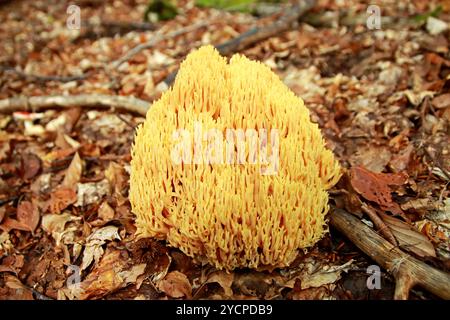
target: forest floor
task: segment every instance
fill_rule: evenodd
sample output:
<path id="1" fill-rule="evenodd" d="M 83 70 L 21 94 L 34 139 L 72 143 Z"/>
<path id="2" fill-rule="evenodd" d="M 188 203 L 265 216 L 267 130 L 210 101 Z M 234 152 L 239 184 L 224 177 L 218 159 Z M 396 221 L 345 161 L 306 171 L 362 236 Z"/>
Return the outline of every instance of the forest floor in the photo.
<path id="1" fill-rule="evenodd" d="M 268 271 L 238 270 L 230 273 L 197 263 L 178 250 L 152 239 L 135 240 L 134 217 L 128 200 L 130 151 L 136 126 L 144 120 L 142 116 L 113 110 L 75 107 L 0 114 L 0 299 L 165 299 L 169 298 L 220 299 L 391 299 L 395 284 L 389 272 L 381 271 L 381 289 L 371 290 L 367 288 L 367 267 L 375 263 L 333 228 L 315 247 L 299 256 L 289 268 Z M 449 2 L 399 1 L 380 4 L 383 19 L 380 30 L 369 30 L 366 24 L 368 2 L 320 0 L 311 12 L 324 18 L 306 23 L 301 21 L 290 30 L 256 43 L 240 52 L 271 67 L 291 89 L 302 98 L 346 172 L 331 193 L 331 203 L 356 215 L 369 226 L 389 230 L 382 235 L 410 254 L 441 270 L 450 271 L 450 152 L 449 147 L 450 99 Z M 77 1 L 82 10 L 82 30 L 71 30 L 66 27 L 68 1 L 37 1 L 0 2 L 0 99 L 24 96 L 95 94 L 134 96 L 151 103 L 168 87 L 164 81 L 190 51 L 204 44 L 220 44 L 254 27 L 271 24 L 277 16 L 256 17 L 249 14 L 194 7 L 192 1 L 180 1 L 180 12 L 173 20 L 146 25 L 147 30 L 131 30 L 111 27 L 110 22 L 132 23 L 142 21 L 147 1 Z M 136 46 L 156 37 L 197 23 L 207 23 L 183 34 L 166 38 L 118 65 L 112 64 Z M 447 23 L 447 30 L 439 30 L 443 23 L 424 17 L 439 2 L 443 9 L 437 19 Z M 410 299 L 436 299 L 431 293 L 414 288 Z"/>

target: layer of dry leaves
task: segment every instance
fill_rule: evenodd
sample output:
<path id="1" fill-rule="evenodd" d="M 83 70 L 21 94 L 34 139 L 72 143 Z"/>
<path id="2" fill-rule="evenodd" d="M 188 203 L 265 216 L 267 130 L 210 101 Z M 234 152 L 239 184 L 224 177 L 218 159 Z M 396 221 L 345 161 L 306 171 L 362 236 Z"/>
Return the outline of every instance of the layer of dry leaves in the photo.
<path id="1" fill-rule="evenodd" d="M 152 239 L 135 240 L 134 218 L 127 200 L 130 152 L 135 127 L 144 119 L 130 114 L 74 108 L 66 111 L 50 110 L 40 113 L 18 112 L 0 117 L 0 299 L 354 299 L 384 299 L 393 297 L 393 282 L 388 274 L 383 273 L 381 290 L 368 290 L 366 268 L 373 263 L 334 229 L 308 253 L 301 253 L 291 267 L 271 272 L 240 270 L 228 273 L 197 263 L 177 250 Z M 293 30 L 268 39 L 242 52 L 269 65 L 291 89 L 303 98 L 346 171 L 331 197 L 336 206 L 345 208 L 376 229 L 382 224 L 388 227 L 390 236 L 401 248 L 443 270 L 450 270 L 450 204 L 448 187 L 450 180 L 449 126 L 450 116 L 450 81 L 449 30 L 432 35 L 425 25 L 383 26 L 381 30 L 369 31 L 364 24 L 325 26 L 314 26 L 303 23 Z M 151 102 L 167 87 L 162 81 L 192 49 L 207 43 L 217 44 L 232 38 L 253 26 L 272 23 L 273 17 L 257 18 L 246 14 L 194 8 L 191 1 L 181 1 L 181 14 L 173 20 L 155 25 L 155 31 L 132 31 L 119 36 L 91 33 L 85 25 L 80 32 L 65 28 L 66 11 L 69 1 L 13 1 L 0 6 L 0 65 L 14 68 L 30 75 L 87 75 L 85 79 L 67 82 L 30 80 L 18 73 L 4 70 L 0 75 L 0 99 L 22 95 L 97 93 L 132 95 Z M 76 1 L 82 7 L 82 19 L 92 24 L 111 21 L 141 21 L 146 1 L 123 1 Z M 208 21 L 210 26 L 158 44 L 152 49 L 143 51 L 115 70 L 107 67 L 131 48 L 150 39 L 158 32 L 165 33 L 199 21 Z M 431 11 L 434 4 L 422 1 L 399 1 L 382 6 L 382 15 L 402 18 Z M 368 2 L 320 0 L 313 12 L 365 14 Z M 449 22 L 449 1 L 441 1 L 444 10 L 439 19 Z M 411 298 L 432 298 L 429 294 L 416 290 Z M 372 221 L 367 211 L 381 219 Z"/>

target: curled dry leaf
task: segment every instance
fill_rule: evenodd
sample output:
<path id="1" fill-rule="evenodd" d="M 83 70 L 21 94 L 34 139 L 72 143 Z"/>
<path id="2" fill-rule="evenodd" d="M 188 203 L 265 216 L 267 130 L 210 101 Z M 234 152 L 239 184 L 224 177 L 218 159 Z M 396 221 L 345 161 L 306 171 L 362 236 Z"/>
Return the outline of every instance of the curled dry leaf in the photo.
<path id="1" fill-rule="evenodd" d="M 313 287 L 320 287 L 325 285 L 334 283 L 341 278 L 342 272 L 346 272 L 350 269 L 353 262 L 353 258 L 344 264 L 339 266 L 323 267 L 318 270 L 311 269 L 307 269 L 307 272 L 302 276 L 301 281 L 301 288 L 305 289 Z"/>
<path id="2" fill-rule="evenodd" d="M 431 102 L 434 107 L 439 109 L 440 108 L 445 108 L 450 107 L 450 93 L 446 93 L 433 98 Z"/>
<path id="3" fill-rule="evenodd" d="M 100 206 L 98 210 L 98 217 L 102 220 L 106 222 L 112 220 L 114 217 L 115 212 L 114 211 L 105 200 Z"/>
<path id="4" fill-rule="evenodd" d="M 416 254 L 419 256 L 423 257 L 427 256 L 436 257 L 436 253 L 434 247 L 431 242 L 426 236 L 421 233 L 417 231 L 410 225 L 394 217 L 389 216 L 385 214 L 380 213 L 380 216 L 388 227 L 392 230 L 392 232 L 398 241 L 400 247 Z"/>
<path id="5" fill-rule="evenodd" d="M 7 233 L 14 229 L 17 230 L 25 231 L 29 231 L 28 227 L 24 225 L 20 222 L 18 220 L 7 217 L 6 217 L 0 225 L 0 229 Z"/>
<path id="6" fill-rule="evenodd" d="M 363 197 L 367 200 L 375 202 L 380 205 L 381 209 L 389 211 L 395 214 L 403 216 L 404 214 L 399 205 L 392 200 L 391 191 L 392 193 L 390 186 L 399 186 L 405 184 L 407 180 L 407 175 L 400 173 L 396 174 L 374 173 L 362 167 L 353 167 L 350 171 L 350 179 L 352 187 Z"/>
<path id="7" fill-rule="evenodd" d="M 35 230 L 39 222 L 40 217 L 39 210 L 36 204 L 32 203 L 28 201 L 22 201 L 19 205 L 17 209 L 17 219 L 6 217 L 0 225 L 0 229 L 5 230 L 3 231 L 8 232 L 13 229 L 32 232 Z M 0 214 L 0 215 L 4 215 L 4 211 L 2 209 Z"/>
<path id="8" fill-rule="evenodd" d="M 406 169 L 411 159 L 412 153 L 413 155 L 414 148 L 412 144 L 410 144 L 405 148 L 400 152 L 400 153 L 396 155 L 391 159 L 389 163 L 389 167 L 395 172 L 397 173 L 402 171 Z"/>
<path id="9" fill-rule="evenodd" d="M 87 183 L 81 184 L 80 182 L 77 186 L 77 200 L 74 206 L 85 206 L 90 204 L 97 203 L 106 195 L 109 194 L 110 187 L 109 183 L 107 179 L 104 179 L 98 182 Z"/>
<path id="10" fill-rule="evenodd" d="M 159 281 L 157 285 L 158 289 L 165 293 L 167 295 L 173 298 L 183 298 L 181 297 L 191 298 L 192 290 L 191 284 L 185 274 L 177 271 L 173 271 L 166 275 L 166 277 L 160 281 Z"/>
<path id="11" fill-rule="evenodd" d="M 24 256 L 22 255 L 9 255 L 2 260 L 2 264 L 0 266 L 0 272 L 11 272 L 15 274 L 16 275 L 18 275 L 20 271 L 24 264 Z"/>
<path id="12" fill-rule="evenodd" d="M 105 171 L 105 176 L 108 181 L 109 182 L 113 192 L 119 195 L 121 195 L 122 192 L 128 183 L 128 177 L 124 167 L 117 163 L 111 161 L 108 166 L 108 167 Z"/>
<path id="13" fill-rule="evenodd" d="M 204 283 L 217 283 L 223 288 L 225 296 L 231 297 L 233 296 L 233 292 L 231 288 L 232 285 L 234 280 L 234 273 L 229 273 L 225 271 L 216 271 L 209 275 L 208 280 Z"/>
<path id="14" fill-rule="evenodd" d="M 3 207 L 0 207 L 0 223 L 1 223 L 5 215 L 6 210 L 5 207 L 1 206 Z"/>
<path id="15" fill-rule="evenodd" d="M 368 145 L 368 146 L 360 148 L 356 153 L 351 156 L 349 160 L 352 166 L 362 166 L 373 172 L 382 172 L 385 168 L 388 163 L 391 159 L 392 155 L 388 147 L 380 147 L 372 145 Z"/>
<path id="16" fill-rule="evenodd" d="M 108 226 L 97 230 L 88 237 L 85 249 L 83 255 L 81 270 L 86 269 L 94 260 L 97 264 L 104 252 L 102 245 L 108 241 L 112 241 L 116 239 L 120 239 L 118 231 L 118 227 L 112 226 Z"/>
<path id="17" fill-rule="evenodd" d="M 33 154 L 25 154 L 22 158 L 21 164 L 21 168 L 22 178 L 25 180 L 29 180 L 36 176 L 39 172 L 41 168 L 41 161 L 39 157 L 37 155 Z"/>
<path id="18" fill-rule="evenodd" d="M 65 177 L 62 183 L 63 188 L 64 187 L 71 188 L 75 189 L 78 182 L 80 181 L 82 173 L 83 165 L 82 161 L 77 151 L 74 156 L 66 172 Z"/>
<path id="19" fill-rule="evenodd" d="M 319 287 L 312 287 L 307 289 L 301 290 L 293 290 L 289 295 L 292 300 L 324 300 L 328 298 L 329 298 L 330 294 L 328 288 L 327 288 L 323 286 Z"/>
<path id="20" fill-rule="evenodd" d="M 66 243 L 73 242 L 74 233 L 81 228 L 78 226 L 67 227 L 68 222 L 73 222 L 81 220 L 81 217 L 77 217 L 67 213 L 61 214 L 48 214 L 43 216 L 42 221 L 42 228 L 54 238 L 58 247 L 62 243 Z"/>
<path id="21" fill-rule="evenodd" d="M 116 250 L 107 250 L 98 264 L 97 263 L 90 274 L 88 274 L 85 280 L 81 282 L 79 286 L 74 286 L 71 288 L 64 289 L 64 291 L 69 298 L 86 299 L 97 299 L 102 297 L 137 281 L 139 276 L 143 274 L 147 265 L 144 263 L 132 266 L 129 263 L 129 259 L 126 251 Z"/>
<path id="22" fill-rule="evenodd" d="M 38 225 L 40 219 L 40 215 L 39 210 L 35 202 L 23 201 L 18 205 L 17 212 L 17 220 L 24 226 L 28 229 L 28 231 L 34 232 L 34 231 Z"/>
<path id="23" fill-rule="evenodd" d="M 0 296 L 5 296 L 12 300 L 34 300 L 32 291 L 21 282 L 16 276 L 6 273 L 4 277 L 5 287 L 0 289 Z"/>
<path id="24" fill-rule="evenodd" d="M 77 193 L 71 188 L 63 187 L 59 187 L 53 192 L 52 192 L 49 200 L 47 203 L 47 209 L 50 213 L 55 214 L 59 213 L 70 205 L 77 201 Z"/>

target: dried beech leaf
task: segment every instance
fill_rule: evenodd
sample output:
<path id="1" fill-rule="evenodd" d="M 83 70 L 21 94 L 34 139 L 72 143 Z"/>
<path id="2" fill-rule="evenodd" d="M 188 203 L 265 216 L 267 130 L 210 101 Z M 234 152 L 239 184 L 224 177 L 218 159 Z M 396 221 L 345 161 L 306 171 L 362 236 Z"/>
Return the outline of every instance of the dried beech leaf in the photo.
<path id="1" fill-rule="evenodd" d="M 75 189 L 77 184 L 80 180 L 82 172 L 83 164 L 78 152 L 76 152 L 66 172 L 66 174 L 64 179 L 61 186 Z"/>
<path id="2" fill-rule="evenodd" d="M 17 212 L 17 220 L 23 225 L 27 227 L 29 231 L 33 232 L 36 228 L 38 225 L 40 219 L 40 215 L 39 210 L 36 204 L 28 201 L 23 201 L 18 205 Z"/>
<path id="3" fill-rule="evenodd" d="M 114 217 L 115 212 L 107 202 L 103 202 L 100 206 L 98 210 L 98 216 L 101 220 L 105 221 L 109 221 L 113 219 Z"/>
<path id="4" fill-rule="evenodd" d="M 72 296 L 81 299 L 97 299 L 102 297 L 119 289 L 123 288 L 132 283 L 136 282 L 138 277 L 144 273 L 147 264 L 139 264 L 134 266 L 130 266 L 128 256 L 125 251 L 115 250 L 107 250 L 98 264 L 97 263 L 92 271 L 80 285 L 79 288 L 74 288 L 71 293 Z"/>
<path id="5" fill-rule="evenodd" d="M 77 194 L 72 188 L 62 187 L 58 187 L 53 193 L 52 191 L 50 199 L 47 203 L 47 209 L 50 213 L 55 214 L 59 213 L 66 208 L 71 204 L 75 203 L 77 200 Z"/>
<path id="6" fill-rule="evenodd" d="M 98 263 L 104 252 L 102 245 L 106 243 L 106 241 L 112 241 L 116 239 L 120 239 L 118 231 L 118 227 L 112 226 L 109 226 L 99 229 L 94 232 L 87 238 L 86 242 L 86 247 L 83 254 L 81 269 L 82 270 L 86 269 L 93 262 Z"/>
<path id="7" fill-rule="evenodd" d="M 404 214 L 399 205 L 392 200 L 391 191 L 392 193 L 390 186 L 396 186 L 403 185 L 406 181 L 407 178 L 405 174 L 400 173 L 396 174 L 374 173 L 362 167 L 353 167 L 350 171 L 350 179 L 352 187 L 363 197 L 368 200 L 378 203 L 382 209 L 403 216 Z"/>
<path id="8" fill-rule="evenodd" d="M 183 298 L 181 297 L 191 298 L 192 290 L 191 284 L 185 274 L 177 271 L 173 271 L 166 275 L 166 277 L 158 283 L 157 288 L 169 296 L 173 298 Z"/>
<path id="9" fill-rule="evenodd" d="M 233 283 L 234 279 L 234 274 L 232 273 L 228 273 L 225 271 L 216 271 L 211 274 L 206 282 L 207 283 L 218 283 L 223 289 L 226 296 L 231 297 L 232 297 L 233 293 L 231 287 Z"/>
<path id="10" fill-rule="evenodd" d="M 81 217 L 77 217 L 67 213 L 62 214 L 48 214 L 43 216 L 41 225 L 44 230 L 45 231 L 52 235 L 56 242 L 56 245 L 59 246 L 61 242 L 65 243 L 68 242 L 72 242 L 73 233 L 81 228 L 79 226 L 69 227 L 67 225 L 69 222 L 81 220 Z"/>
<path id="11" fill-rule="evenodd" d="M 33 154 L 27 154 L 23 156 L 22 161 L 22 175 L 24 180 L 27 180 L 31 179 L 36 176 L 39 172 L 41 168 L 41 161 L 39 157 L 37 155 Z"/>
<path id="12" fill-rule="evenodd" d="M 397 218 L 381 213 L 379 213 L 380 216 L 388 227 L 389 227 L 396 238 L 398 240 L 399 246 L 412 252 L 419 256 L 423 257 L 427 256 L 436 257 L 435 249 L 433 245 L 429 239 L 423 234 L 417 231 L 412 227 L 408 224 L 402 221 Z"/>
<path id="13" fill-rule="evenodd" d="M 24 231 L 30 231 L 28 227 L 22 223 L 14 219 L 7 217 L 6 217 L 0 225 L 0 229 L 6 232 L 7 233 L 12 230 L 14 229 Z"/>

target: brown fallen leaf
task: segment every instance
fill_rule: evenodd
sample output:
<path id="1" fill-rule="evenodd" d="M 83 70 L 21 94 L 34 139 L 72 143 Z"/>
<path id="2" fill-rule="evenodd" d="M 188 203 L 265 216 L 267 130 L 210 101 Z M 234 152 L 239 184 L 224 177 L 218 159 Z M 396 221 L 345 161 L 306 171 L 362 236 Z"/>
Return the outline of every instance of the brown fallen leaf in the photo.
<path id="1" fill-rule="evenodd" d="M 64 289 L 64 293 L 70 298 L 83 299 L 98 299 L 104 296 L 138 281 L 138 277 L 144 273 L 146 267 L 145 263 L 134 265 L 130 265 L 130 261 L 126 251 L 113 249 L 111 250 L 107 250 L 100 261 L 81 283 L 79 285 Z"/>
<path id="2" fill-rule="evenodd" d="M 83 183 L 77 183 L 77 200 L 74 205 L 77 206 L 84 206 L 95 203 L 99 203 L 105 195 L 109 194 L 110 188 L 109 182 L 108 182 L 107 178 L 97 182 Z"/>
<path id="3" fill-rule="evenodd" d="M 400 216 L 405 216 L 399 205 L 392 200 L 391 190 L 390 186 L 399 186 L 404 184 L 407 180 L 407 176 L 402 173 L 395 174 L 375 173 L 368 170 L 362 167 L 352 167 L 350 170 L 350 179 L 352 187 L 363 197 L 367 200 L 375 202 L 380 205 L 381 209 L 389 211 Z"/>
<path id="4" fill-rule="evenodd" d="M 29 231 L 27 226 L 24 225 L 15 219 L 14 219 L 7 217 L 6 216 L 0 225 L 0 229 L 7 233 L 14 229 L 17 230 L 25 231 Z"/>
<path id="5" fill-rule="evenodd" d="M 439 109 L 441 108 L 445 108 L 450 107 L 450 93 L 446 93 L 433 98 L 431 102 L 434 107 Z"/>
<path id="6" fill-rule="evenodd" d="M 429 239 L 423 234 L 418 231 L 416 231 L 413 227 L 397 218 L 381 213 L 380 212 L 380 216 L 388 227 L 392 230 L 392 232 L 398 241 L 399 246 L 420 256 L 423 257 L 427 256 L 436 257 L 435 249 L 433 245 Z"/>
<path id="7" fill-rule="evenodd" d="M 121 206 L 127 199 L 122 195 L 124 191 L 128 185 L 129 178 L 123 166 L 117 163 L 111 161 L 105 171 L 105 176 L 109 183 L 113 193 Z"/>
<path id="8" fill-rule="evenodd" d="M 1 206 L 3 207 L 0 207 L 0 223 L 1 223 L 5 215 L 6 211 L 5 207 Z"/>
<path id="9" fill-rule="evenodd" d="M 24 285 L 22 283 L 17 277 L 11 274 L 5 274 L 4 281 L 5 287 L 0 287 L 0 299 L 3 299 L 4 296 L 8 300 L 34 300 L 32 290 Z"/>
<path id="10" fill-rule="evenodd" d="M 81 269 L 82 270 L 86 269 L 93 262 L 98 263 L 104 252 L 102 246 L 108 241 L 112 241 L 116 239 L 120 239 L 118 231 L 118 227 L 112 226 L 108 226 L 97 230 L 90 235 L 86 240 L 86 246 L 83 255 Z"/>
<path id="11" fill-rule="evenodd" d="M 388 148 L 382 146 L 368 145 L 368 146 L 360 148 L 357 152 L 350 157 L 349 161 L 352 166 L 361 166 L 373 172 L 382 172 L 385 168 L 388 163 L 391 159 L 392 155 Z"/>
<path id="12" fill-rule="evenodd" d="M 56 242 L 57 247 L 62 243 L 66 243 L 68 244 L 74 242 L 74 233 L 82 228 L 78 225 L 73 226 L 69 226 L 69 223 L 72 222 L 80 221 L 82 217 L 77 217 L 67 213 L 61 214 L 48 214 L 43 216 L 41 223 L 43 230 L 52 235 Z"/>
<path id="13" fill-rule="evenodd" d="M 231 297 L 233 296 L 233 292 L 231 288 L 232 285 L 234 280 L 234 273 L 228 273 L 224 271 L 216 271 L 209 275 L 208 280 L 204 283 L 217 283 L 221 286 L 224 291 L 224 293 L 227 297 Z"/>
<path id="14" fill-rule="evenodd" d="M 294 290 L 289 294 L 289 298 L 293 300 L 324 300 L 324 299 L 329 297 L 330 295 L 330 291 L 327 287 L 323 286 L 319 287 L 313 287 L 305 289 Z"/>
<path id="15" fill-rule="evenodd" d="M 6 257 L 2 260 L 2 264 L 0 266 L 0 272 L 11 272 L 15 274 L 17 276 L 19 273 L 24 264 L 24 256 L 22 255 L 11 255 Z"/>
<path id="16" fill-rule="evenodd" d="M 259 272 L 253 272 L 251 273 L 247 273 L 235 274 L 233 286 L 236 288 L 236 293 L 240 293 L 249 296 L 256 296 L 260 298 L 264 297 L 272 287 L 276 291 L 280 287 L 280 283 L 283 283 L 279 275 L 271 273 Z"/>
<path id="17" fill-rule="evenodd" d="M 28 228 L 28 231 L 34 232 L 34 231 L 38 225 L 39 224 L 40 216 L 39 210 L 35 202 L 26 201 L 22 201 L 18 206 L 17 211 L 17 220 L 23 225 Z"/>
<path id="18" fill-rule="evenodd" d="M 166 275 L 165 278 L 158 282 L 157 286 L 159 290 L 163 292 L 167 295 L 173 298 L 180 298 L 185 297 L 190 299 L 192 294 L 192 287 L 187 277 L 182 273 L 177 271 L 173 271 Z"/>
<path id="19" fill-rule="evenodd" d="M 61 185 L 61 186 L 74 189 L 75 190 L 78 182 L 80 181 L 82 173 L 83 165 L 82 161 L 78 153 L 79 152 L 76 152 L 67 170 L 66 171 L 65 177 Z"/>
<path id="20" fill-rule="evenodd" d="M 52 192 L 49 200 L 46 204 L 46 210 L 53 214 L 59 213 L 70 205 L 75 203 L 77 200 L 77 194 L 75 190 L 71 188 L 65 187 L 59 187 L 53 192 Z"/>
<path id="21" fill-rule="evenodd" d="M 107 202 L 105 200 L 100 206 L 98 210 L 98 217 L 102 220 L 106 222 L 112 220 L 114 217 L 115 212 Z"/>
<path id="22" fill-rule="evenodd" d="M 410 162 L 412 154 L 414 150 L 413 144 L 409 144 L 406 148 L 403 149 L 400 153 L 396 155 L 391 159 L 389 163 L 389 167 L 395 172 L 397 173 L 405 170 Z"/>
<path id="23" fill-rule="evenodd" d="M 29 180 L 36 176 L 39 172 L 41 168 L 41 161 L 39 157 L 37 155 L 29 153 L 24 155 L 21 160 L 21 170 L 22 178 L 25 180 Z"/>
<path id="24" fill-rule="evenodd" d="M 316 288 L 324 286 L 333 284 L 341 278 L 343 272 L 347 272 L 352 269 L 352 265 L 355 260 L 352 259 L 341 265 L 324 265 L 320 262 L 313 259 L 308 259 L 303 262 L 301 271 L 288 281 L 282 285 L 288 288 L 293 288 L 297 287 L 297 289 L 302 290 L 310 288 Z"/>

